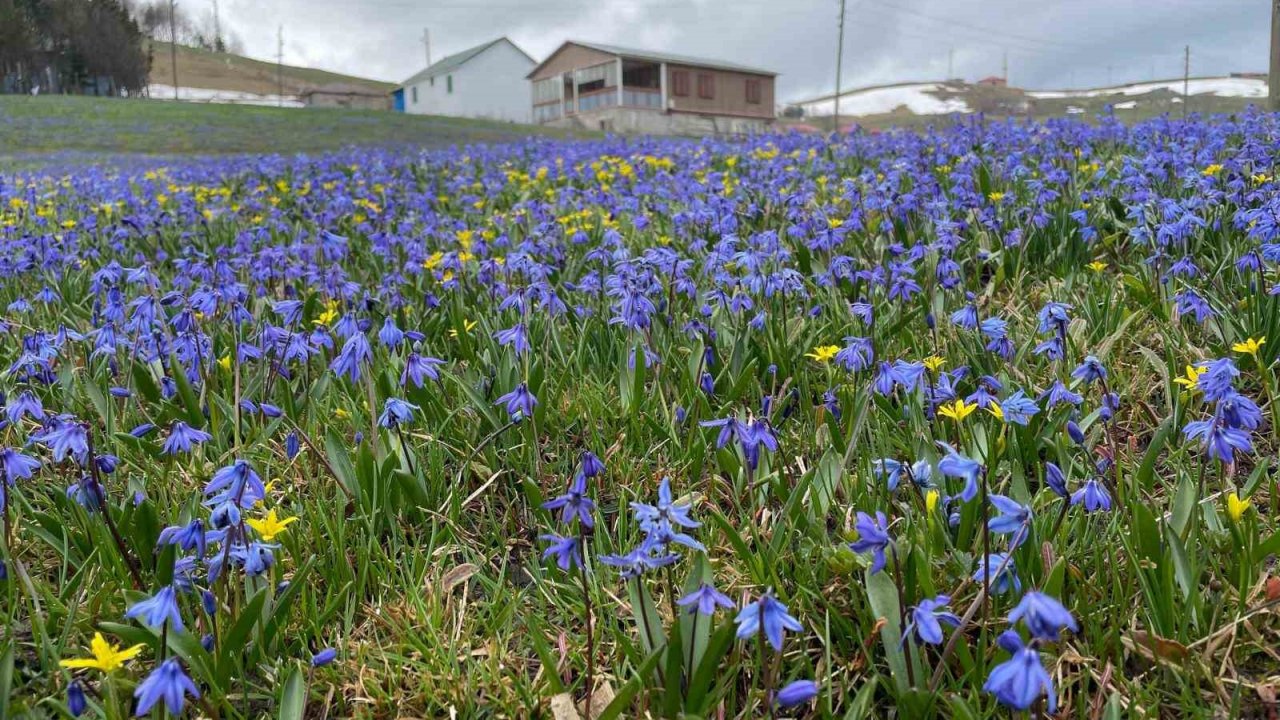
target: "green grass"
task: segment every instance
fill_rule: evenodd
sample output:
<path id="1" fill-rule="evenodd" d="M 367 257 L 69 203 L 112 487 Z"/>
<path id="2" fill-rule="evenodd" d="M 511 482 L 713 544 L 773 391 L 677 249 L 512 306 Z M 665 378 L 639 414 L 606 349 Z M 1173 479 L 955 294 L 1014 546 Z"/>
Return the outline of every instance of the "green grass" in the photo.
<path id="1" fill-rule="evenodd" d="M 313 152 L 351 146 L 440 146 L 471 143 L 503 142 L 531 136 L 566 137 L 569 132 L 493 121 L 411 115 L 391 112 L 319 108 L 286 109 L 266 107 L 187 103 L 152 100 L 0 95 L 0 164 L 31 163 L 50 153 L 97 157 L 124 154 L 168 155 Z"/>

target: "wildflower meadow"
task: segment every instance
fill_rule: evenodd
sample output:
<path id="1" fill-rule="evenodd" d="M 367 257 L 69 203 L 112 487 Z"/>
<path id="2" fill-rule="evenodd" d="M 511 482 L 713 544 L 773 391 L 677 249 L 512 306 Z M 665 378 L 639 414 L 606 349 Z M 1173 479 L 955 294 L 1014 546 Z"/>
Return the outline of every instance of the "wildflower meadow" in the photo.
<path id="1" fill-rule="evenodd" d="M 1254 112 L 1211 118 L 1026 122 L 955 119 L 930 130 L 708 139 L 538 139 L 462 147 L 145 159 L 65 170 L 30 168 L 0 178 L 0 717 L 714 718 L 1273 717 L 1280 688 L 1276 372 L 1280 338 L 1280 116 Z"/>

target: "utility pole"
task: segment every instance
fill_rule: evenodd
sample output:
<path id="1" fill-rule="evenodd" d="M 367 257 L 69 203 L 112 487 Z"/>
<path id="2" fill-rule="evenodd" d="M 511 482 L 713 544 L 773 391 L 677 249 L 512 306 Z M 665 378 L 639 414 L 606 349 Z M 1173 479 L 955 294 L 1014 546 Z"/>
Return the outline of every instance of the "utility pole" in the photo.
<path id="1" fill-rule="evenodd" d="M 426 63 L 428 68 L 432 65 L 431 55 L 431 50 L 429 28 L 424 28 L 422 40 L 425 48 Z"/>
<path id="2" fill-rule="evenodd" d="M 282 71 L 283 49 L 283 26 L 281 23 L 278 27 L 278 41 L 277 64 L 277 86 L 278 106 L 282 108 L 283 102 L 283 86 Z"/>
<path id="3" fill-rule="evenodd" d="M 214 41 L 213 43 L 215 52 L 222 52 L 224 48 L 221 34 L 219 13 L 218 0 L 212 0 L 214 32 Z"/>
<path id="4" fill-rule="evenodd" d="M 840 66 L 845 64 L 845 0 L 840 0 L 840 32 L 837 37 L 836 44 L 836 132 L 840 132 Z M 1280 0 L 1276 0 L 1276 3 L 1280 3 Z"/>
<path id="5" fill-rule="evenodd" d="M 1002 77 L 1007 88 L 1008 85 L 1008 52 L 1005 48 L 1002 58 Z"/>
<path id="6" fill-rule="evenodd" d="M 1270 59 L 1268 78 L 1268 88 L 1269 108 L 1274 111 L 1280 108 L 1280 0 L 1272 0 Z"/>
<path id="7" fill-rule="evenodd" d="M 1185 119 L 1188 111 L 1189 97 L 1189 81 L 1190 59 L 1190 46 L 1186 44 L 1184 52 L 1184 68 L 1183 85 L 1182 114 Z"/>
<path id="8" fill-rule="evenodd" d="M 173 85 L 173 93 L 175 101 L 179 99 L 179 88 L 178 73 L 176 55 L 176 47 L 177 43 L 175 14 L 176 12 L 176 0 L 169 0 L 169 14 L 170 50 Z"/>

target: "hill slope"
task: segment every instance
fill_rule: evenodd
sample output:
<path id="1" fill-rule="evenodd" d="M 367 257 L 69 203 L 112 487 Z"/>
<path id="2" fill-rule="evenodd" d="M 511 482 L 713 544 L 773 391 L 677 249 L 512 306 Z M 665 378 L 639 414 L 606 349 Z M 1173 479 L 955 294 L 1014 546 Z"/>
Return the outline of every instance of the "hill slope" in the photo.
<path id="1" fill-rule="evenodd" d="M 177 62 L 179 86 L 260 95 L 273 95 L 278 93 L 276 64 L 227 53 L 217 53 L 179 45 L 177 49 Z M 390 92 L 395 84 L 309 68 L 285 65 L 280 68 L 284 96 L 295 96 L 309 88 L 336 83 L 359 86 L 380 92 Z M 150 43 L 152 55 L 152 67 L 149 79 L 150 84 L 172 86 L 173 80 L 169 43 L 154 41 Z"/>
<path id="2" fill-rule="evenodd" d="M 1204 113 L 1238 112 L 1251 104 L 1264 103 L 1267 95 L 1266 80 L 1254 77 L 1206 77 L 1189 79 L 1186 98 L 1182 97 L 1182 79 L 1157 81 L 1081 90 L 1034 90 L 973 84 L 957 81 L 901 83 L 848 90 L 840 94 L 840 112 L 842 119 L 854 119 L 860 124 L 871 127 L 890 125 L 918 125 L 936 121 L 937 117 L 956 113 L 982 112 L 990 116 L 1017 116 L 1042 118 L 1072 115 L 1094 116 L 1110 106 L 1120 118 L 1136 120 L 1167 112 L 1181 111 L 1184 103 L 1189 110 Z M 828 127 L 835 108 L 834 97 L 830 94 L 792 103 L 803 110 L 806 123 Z"/>

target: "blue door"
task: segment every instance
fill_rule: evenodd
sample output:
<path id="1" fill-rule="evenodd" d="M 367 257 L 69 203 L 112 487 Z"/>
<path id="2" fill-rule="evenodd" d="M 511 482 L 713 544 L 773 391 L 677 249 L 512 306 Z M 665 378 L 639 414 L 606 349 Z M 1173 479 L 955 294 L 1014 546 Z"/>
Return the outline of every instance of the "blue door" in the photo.
<path id="1" fill-rule="evenodd" d="M 397 112 L 404 112 L 405 108 L 404 99 L 404 89 L 398 89 L 393 92 L 393 109 Z"/>

